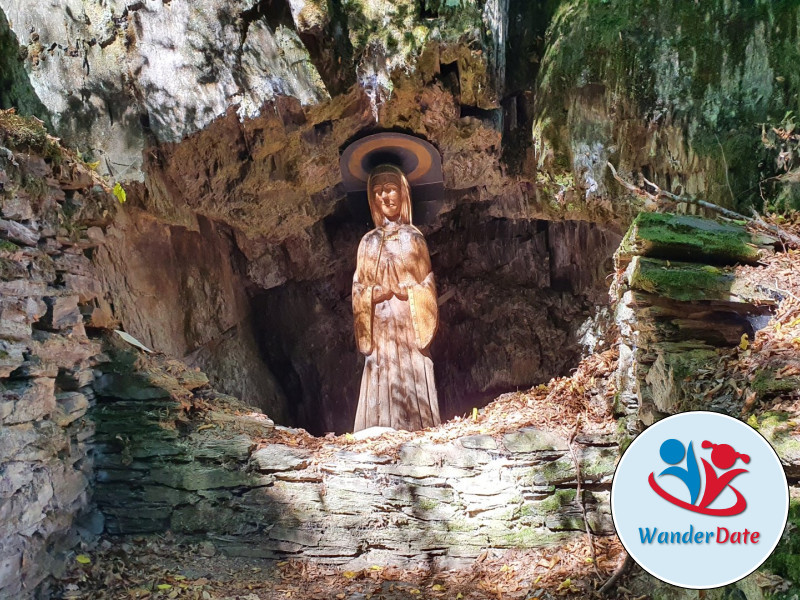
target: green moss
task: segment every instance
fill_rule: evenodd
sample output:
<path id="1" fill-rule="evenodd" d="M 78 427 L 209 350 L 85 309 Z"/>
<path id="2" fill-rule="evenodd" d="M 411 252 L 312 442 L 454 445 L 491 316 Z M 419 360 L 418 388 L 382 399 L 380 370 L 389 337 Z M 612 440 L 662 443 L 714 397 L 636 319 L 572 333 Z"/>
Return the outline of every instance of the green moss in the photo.
<path id="1" fill-rule="evenodd" d="M 619 442 L 619 451 L 621 455 L 626 451 L 631 444 L 634 438 L 633 436 L 626 435 L 621 438 Z"/>
<path id="2" fill-rule="evenodd" d="M 774 371 L 768 370 L 759 370 L 751 383 L 752 389 L 757 392 L 759 398 L 767 397 L 800 389 L 800 379 L 794 377 L 776 378 Z"/>
<path id="3" fill-rule="evenodd" d="M 425 498 L 419 498 L 416 503 L 415 507 L 421 510 L 434 510 L 439 506 L 439 502 L 433 499 Z"/>
<path id="4" fill-rule="evenodd" d="M 514 512 L 515 518 L 519 518 L 535 516 L 537 513 L 535 507 L 529 504 L 523 504 L 516 508 Z"/>
<path id="5" fill-rule="evenodd" d="M 8 240 L 0 239 L 0 250 L 2 251 L 13 252 L 18 251 L 20 247 L 16 244 Z"/>
<path id="6" fill-rule="evenodd" d="M 720 264 L 734 264 L 738 262 L 753 264 L 758 260 L 759 253 L 747 231 L 742 227 L 693 216 L 643 212 L 637 216 L 623 240 L 618 251 L 620 257 L 639 255 L 648 257 Z"/>
<path id="7" fill-rule="evenodd" d="M 718 355 L 714 350 L 698 349 L 694 349 L 687 351 L 668 355 L 667 361 L 669 366 L 673 369 L 674 378 L 677 382 L 681 382 L 697 373 L 698 367 L 706 365 L 713 361 L 714 362 L 718 359 Z"/>
<path id="8" fill-rule="evenodd" d="M 477 529 L 477 525 L 464 519 L 453 519 L 446 521 L 446 527 L 449 532 L 471 532 Z"/>
<path id="9" fill-rule="evenodd" d="M 561 489 L 556 491 L 553 495 L 540 502 L 539 507 L 540 511 L 546 513 L 556 512 L 562 507 L 575 501 L 576 491 L 572 489 Z"/>
<path id="10" fill-rule="evenodd" d="M 800 584 L 800 500 L 793 498 L 790 502 L 787 531 L 770 557 L 764 564 L 763 568 L 767 569 L 796 584 Z"/>
<path id="11" fill-rule="evenodd" d="M 2 144 L 13 150 L 25 151 L 39 154 L 45 158 L 58 162 L 61 158 L 61 149 L 55 138 L 49 136 L 43 122 L 33 117 L 22 116 L 11 111 L 0 111 L 0 140 Z"/>
<path id="12" fill-rule="evenodd" d="M 531 528 L 522 528 L 519 530 L 508 533 L 501 536 L 501 542 L 502 546 L 521 548 L 529 548 L 540 547 L 554 541 L 559 538 L 551 533 Z"/>
<path id="13" fill-rule="evenodd" d="M 50 127 L 49 115 L 47 110 L 39 99 L 36 92 L 31 84 L 29 76 L 25 69 L 24 60 L 29 51 L 27 47 L 23 46 L 12 31 L 4 12 L 0 9 L 0 108 L 15 107 L 24 114 L 34 114 L 45 121 L 48 127 Z"/>
<path id="14" fill-rule="evenodd" d="M 683 129 L 689 150 L 702 162 L 710 158 L 717 170 L 709 174 L 708 200 L 743 206 L 761 203 L 758 182 L 771 175 L 760 144 L 760 123 L 773 122 L 788 109 L 799 110 L 800 98 L 800 9 L 796 1 L 782 0 L 771 2 L 732 2 L 728 0 L 664 3 L 653 0 L 616 0 L 610 3 L 593 0 L 568 0 L 561 3 L 547 31 L 545 49 L 537 82 L 537 109 L 534 138 L 541 139 L 556 154 L 571 154 L 563 134 L 568 121 L 569 99 L 593 86 L 598 94 L 606 94 L 615 107 L 627 107 L 642 118 L 656 121 L 666 113 L 673 124 Z"/>
<path id="15" fill-rule="evenodd" d="M 642 258 L 637 261 L 637 265 L 630 279 L 630 284 L 632 288 L 679 301 L 688 301 L 708 299 L 717 299 L 730 293 L 731 287 L 735 279 L 734 275 L 714 266 L 679 262 L 662 261 L 653 259 Z"/>
<path id="16" fill-rule="evenodd" d="M 575 478 L 575 474 L 574 465 L 571 459 L 566 458 L 549 462 L 540 467 L 535 467 L 531 469 L 531 479 L 540 483 L 558 483 L 570 480 Z"/>
<path id="17" fill-rule="evenodd" d="M 617 452 L 612 449 L 606 449 L 600 451 L 599 455 L 597 460 L 584 460 L 581 464 L 581 472 L 584 477 L 589 476 L 595 478 L 613 474 L 615 467 L 616 460 L 618 456 Z"/>

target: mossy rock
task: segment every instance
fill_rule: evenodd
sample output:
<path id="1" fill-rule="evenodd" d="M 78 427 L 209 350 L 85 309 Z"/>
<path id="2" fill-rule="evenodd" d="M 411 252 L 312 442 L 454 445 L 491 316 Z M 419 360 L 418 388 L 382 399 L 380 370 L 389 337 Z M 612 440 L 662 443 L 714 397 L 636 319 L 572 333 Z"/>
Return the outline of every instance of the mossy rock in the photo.
<path id="1" fill-rule="evenodd" d="M 768 411 L 756 416 L 751 416 L 748 423 L 759 431 L 772 446 L 784 465 L 784 469 L 788 477 L 800 477 L 800 437 L 793 435 L 798 429 L 798 423 L 793 414 L 777 411 Z"/>
<path id="2" fill-rule="evenodd" d="M 714 266 L 689 263 L 664 261 L 640 257 L 634 257 L 629 281 L 631 288 L 680 301 L 704 300 L 711 298 L 717 299 L 727 296 L 735 278 L 730 272 Z"/>
<path id="3" fill-rule="evenodd" d="M 43 122 L 36 118 L 19 115 L 12 110 L 0 110 L 0 143 L 10 149 L 34 153 L 50 159 L 57 160 L 61 159 L 61 149 L 55 138 L 49 136 Z"/>
<path id="4" fill-rule="evenodd" d="M 666 345 L 662 345 L 656 360 L 648 372 L 645 380 L 649 388 L 655 406 L 661 413 L 672 414 L 688 410 L 696 410 L 706 408 L 684 390 L 684 383 L 691 378 L 699 366 L 713 364 L 720 358 L 718 354 L 713 348 L 687 348 L 681 351 L 673 351 Z"/>
<path id="5" fill-rule="evenodd" d="M 754 264 L 759 260 L 760 252 L 749 233 L 741 226 L 720 223 L 716 221 L 692 216 L 656 213 L 639 213 L 625 236 L 617 253 L 617 261 L 620 266 L 626 266 L 634 256 L 638 256 L 719 265 L 732 265 L 738 263 Z"/>
<path id="6" fill-rule="evenodd" d="M 769 398 L 784 393 L 800 390 L 800 378 L 794 377 L 777 378 L 775 372 L 767 369 L 758 370 L 751 384 L 752 388 L 758 395 L 759 399 Z"/>
<path id="7" fill-rule="evenodd" d="M 797 1 L 733 2 L 726 0 L 665 3 L 654 0 L 565 0 L 557 4 L 546 35 L 545 52 L 538 72 L 534 121 L 535 137 L 544 146 L 541 156 L 552 150 L 555 160 L 572 152 L 568 142 L 577 111 L 569 109 L 571 100 L 593 88 L 601 90 L 605 107 L 613 114 L 604 116 L 616 130 L 613 138 L 622 165 L 638 171 L 650 157 L 652 170 L 643 173 L 669 189 L 670 179 L 659 179 L 666 169 L 696 181 L 706 200 L 745 207 L 762 202 L 762 181 L 773 169 L 761 142 L 761 128 L 753 125 L 776 120 L 788 110 L 799 111 L 800 71 L 796 67 L 800 54 Z M 663 157 L 668 128 L 682 129 L 681 148 L 687 151 Z M 656 130 L 648 141 L 631 134 L 631 113 Z M 645 120 L 659 114 L 669 114 L 667 127 Z M 645 155 L 655 151 L 659 157 Z"/>
<path id="8" fill-rule="evenodd" d="M 559 489 L 551 496 L 543 500 L 539 504 L 539 510 L 542 514 L 553 513 L 559 511 L 563 507 L 568 505 L 574 502 L 576 497 L 576 490 L 572 489 Z"/>
<path id="9" fill-rule="evenodd" d="M 683 302 L 709 300 L 728 302 L 757 302 L 761 304 L 767 304 L 775 302 L 770 297 L 757 291 L 737 277 L 731 268 L 702 264 L 670 261 L 637 256 L 632 259 L 629 272 L 629 284 L 632 289 L 654 294 L 666 298 Z"/>
<path id="10" fill-rule="evenodd" d="M 778 545 L 762 567 L 794 583 L 790 592 L 796 593 L 800 592 L 800 499 L 793 497 L 790 501 L 787 529 Z M 778 594 L 775 598 L 790 598 L 792 594 Z"/>

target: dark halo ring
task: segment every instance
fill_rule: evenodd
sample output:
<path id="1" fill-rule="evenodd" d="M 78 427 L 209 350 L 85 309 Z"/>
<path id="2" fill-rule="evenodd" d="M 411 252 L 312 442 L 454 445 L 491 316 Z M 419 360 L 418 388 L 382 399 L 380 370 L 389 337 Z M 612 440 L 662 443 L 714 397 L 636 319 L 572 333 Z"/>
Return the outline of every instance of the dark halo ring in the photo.
<path id="1" fill-rule="evenodd" d="M 437 150 L 425 140 L 401 133 L 385 132 L 364 137 L 350 144 L 341 155 L 340 164 L 344 184 L 347 191 L 365 191 L 370 171 L 380 164 L 394 164 L 403 170 L 412 188 L 421 185 L 433 184 L 442 182 L 441 158 Z"/>

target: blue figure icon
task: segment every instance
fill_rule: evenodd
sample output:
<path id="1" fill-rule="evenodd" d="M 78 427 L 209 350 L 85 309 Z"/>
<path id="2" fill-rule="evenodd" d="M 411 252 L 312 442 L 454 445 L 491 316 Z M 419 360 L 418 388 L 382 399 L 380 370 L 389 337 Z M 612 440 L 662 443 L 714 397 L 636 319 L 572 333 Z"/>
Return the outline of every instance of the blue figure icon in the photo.
<path id="1" fill-rule="evenodd" d="M 688 447 L 688 451 L 685 451 L 683 443 L 676 439 L 668 439 L 661 444 L 660 451 L 660 456 L 667 464 L 676 465 L 681 462 L 686 454 L 686 468 L 675 466 L 668 467 L 658 475 L 660 476 L 668 474 L 673 475 L 679 478 L 684 482 L 688 489 L 690 494 L 690 503 L 694 505 L 699 495 L 701 485 L 700 472 L 691 441 Z"/>

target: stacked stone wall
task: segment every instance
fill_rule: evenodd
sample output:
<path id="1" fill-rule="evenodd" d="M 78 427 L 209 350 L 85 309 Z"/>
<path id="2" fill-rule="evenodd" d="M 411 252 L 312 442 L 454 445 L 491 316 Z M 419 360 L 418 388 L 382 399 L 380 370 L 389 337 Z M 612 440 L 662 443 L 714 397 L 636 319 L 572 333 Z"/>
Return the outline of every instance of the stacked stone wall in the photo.
<path id="1" fill-rule="evenodd" d="M 90 170 L 57 154 L 42 158 L 50 150 L 57 152 L 53 139 L 48 140 L 40 123 L 3 112 L 0 118 L 0 475 L 0 598 L 24 598 L 63 563 L 64 553 L 76 544 L 79 533 L 100 532 L 103 524 L 89 518 L 90 486 L 93 470 L 90 439 L 95 428 L 85 415 L 94 402 L 93 381 L 99 344 L 89 339 L 85 327 L 95 325 L 107 315 L 95 300 L 100 290 L 88 256 L 102 237 L 108 197 L 103 187 L 95 185 Z"/>
<path id="2" fill-rule="evenodd" d="M 176 361 L 155 369 L 152 358 L 139 357 L 133 373 L 125 370 L 132 360 L 116 356 L 97 385 L 99 401 L 92 414 L 97 428 L 97 483 L 95 498 L 110 533 L 131 534 L 166 531 L 206 539 L 227 554 L 267 558 L 297 557 L 349 565 L 399 563 L 411 560 L 440 560 L 447 564 L 476 558 L 485 548 L 526 548 L 546 546 L 585 533 L 586 526 L 576 495 L 577 481 L 573 450 L 581 468 L 582 496 L 591 532 L 602 535 L 614 533 L 608 506 L 610 483 L 619 449 L 614 435 L 577 435 L 571 451 L 565 438 L 531 427 L 498 436 L 470 435 L 442 443 L 423 433 L 414 441 L 396 444 L 386 455 L 350 450 L 342 440 L 315 440 L 275 425 L 263 415 L 227 396 L 221 396 L 202 384 L 202 374 L 181 369 Z"/>

